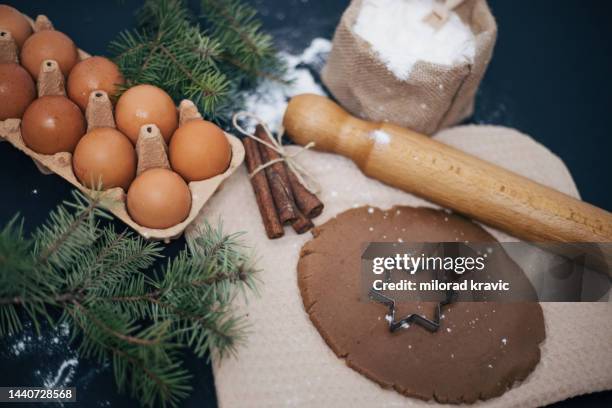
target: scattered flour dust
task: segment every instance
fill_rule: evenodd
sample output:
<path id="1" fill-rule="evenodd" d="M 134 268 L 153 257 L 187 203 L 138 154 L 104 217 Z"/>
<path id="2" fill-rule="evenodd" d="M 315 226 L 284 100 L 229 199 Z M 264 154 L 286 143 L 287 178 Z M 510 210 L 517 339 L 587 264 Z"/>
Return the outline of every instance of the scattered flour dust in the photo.
<path id="1" fill-rule="evenodd" d="M 474 58 L 476 49 L 474 35 L 469 27 L 465 25 L 455 12 L 451 12 L 449 20 L 437 31 L 422 20 L 431 12 L 436 0 L 364 0 L 363 4 L 353 28 L 354 32 L 370 44 L 379 57 L 400 81 L 408 78 L 415 64 L 419 61 L 423 61 L 446 66 L 451 66 L 464 61 L 472 62 Z"/>
<path id="2" fill-rule="evenodd" d="M 44 379 L 44 386 L 47 388 L 56 388 L 65 386 L 71 383 L 72 379 L 74 375 L 75 369 L 78 365 L 78 359 L 74 358 L 71 358 L 66 360 L 62 363 L 57 371 L 56 375 L 51 379 L 50 377 Z"/>
<path id="3" fill-rule="evenodd" d="M 34 356 L 39 363 L 33 373 L 35 381 L 41 386 L 48 388 L 59 388 L 71 386 L 79 364 L 77 351 L 70 344 L 71 333 L 68 324 L 63 323 L 54 328 L 49 328 L 41 331 L 42 335 L 38 335 L 32 325 L 28 321 L 20 332 L 7 336 L 6 341 L 7 347 L 2 354 L 2 358 L 15 359 L 25 358 L 30 362 Z"/>
<path id="4" fill-rule="evenodd" d="M 380 144 L 389 144 L 391 139 L 390 135 L 387 133 L 381 130 L 374 130 L 370 135 L 371 138 L 374 139 L 375 143 Z"/>
<path id="5" fill-rule="evenodd" d="M 258 86 L 256 90 L 246 96 L 245 101 L 245 109 L 261 118 L 269 127 L 273 131 L 279 131 L 281 127 L 284 113 L 289 99 L 293 96 L 304 93 L 325 94 L 321 86 L 316 83 L 313 73 L 318 74 L 324 63 L 331 48 L 331 41 L 321 38 L 316 38 L 311 43 L 299 56 L 280 51 L 279 56 L 287 64 L 287 75 L 285 79 L 292 82 L 286 84 L 272 80 L 265 80 Z"/>

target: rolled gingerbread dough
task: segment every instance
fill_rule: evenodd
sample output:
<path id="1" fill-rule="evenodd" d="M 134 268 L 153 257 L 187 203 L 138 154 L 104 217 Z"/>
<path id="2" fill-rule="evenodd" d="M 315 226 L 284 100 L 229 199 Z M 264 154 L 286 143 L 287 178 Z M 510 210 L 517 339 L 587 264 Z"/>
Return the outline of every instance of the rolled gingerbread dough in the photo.
<path id="1" fill-rule="evenodd" d="M 529 375 L 540 360 L 539 344 L 544 340 L 545 333 L 542 309 L 538 303 L 457 302 L 443 308 L 439 331 L 433 333 L 415 324 L 391 334 L 386 318 L 387 308 L 379 303 L 366 301 L 360 297 L 362 281 L 361 268 L 362 244 L 370 242 L 450 242 L 459 239 L 473 243 L 496 242 L 495 238 L 476 224 L 462 217 L 439 210 L 403 206 L 384 211 L 367 206 L 345 211 L 314 230 L 314 238 L 303 246 L 298 264 L 298 282 L 305 309 L 322 336 L 337 356 L 344 359 L 348 366 L 386 388 L 391 388 L 407 396 L 447 403 L 469 403 L 498 396 Z M 529 285 L 528 279 L 509 256 L 501 254 L 492 258 L 487 271 L 492 274 L 511 269 L 517 284 Z M 398 304 L 398 316 L 416 313 L 433 320 L 434 302 L 404 302 Z"/>

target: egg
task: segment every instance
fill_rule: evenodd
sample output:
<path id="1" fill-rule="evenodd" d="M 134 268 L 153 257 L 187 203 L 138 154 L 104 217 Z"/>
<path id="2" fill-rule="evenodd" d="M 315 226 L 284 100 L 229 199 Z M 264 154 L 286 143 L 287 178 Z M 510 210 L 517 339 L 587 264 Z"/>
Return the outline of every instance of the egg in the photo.
<path id="1" fill-rule="evenodd" d="M 0 66 L 0 102 L 0 120 L 4 120 L 10 118 L 17 118 L 21 119 L 26 109 L 36 97 L 36 91 L 34 82 L 28 72 L 19 65 L 14 63 L 2 63 Z"/>
<path id="2" fill-rule="evenodd" d="M 128 136 L 133 143 L 136 144 L 141 126 L 148 124 L 155 124 L 159 129 L 167 144 L 178 125 L 178 112 L 171 97 L 164 91 L 156 86 L 148 85 L 139 85 L 131 88 L 121 95 L 116 105 L 115 118 L 118 129 Z"/>
<path id="3" fill-rule="evenodd" d="M 79 141 L 86 131 L 86 121 L 80 109 L 74 103 L 64 96 L 52 96 L 48 95 L 34 100 L 28 107 L 23 115 L 21 126 L 21 134 L 26 145 L 36 152 L 43 154 L 54 154 L 60 152 L 72 152 Z"/>
<path id="4" fill-rule="evenodd" d="M 127 208 L 129 214 L 135 222 L 142 226 L 157 229 L 166 229 L 183 221 L 188 217 L 191 207 L 191 193 L 186 183 L 176 172 L 163 168 L 154 168 L 145 171 L 136 178 L 130 187 L 127 196 Z"/>
<path id="5" fill-rule="evenodd" d="M 0 31 L 6 30 L 6 31 L 10 32 L 18 47 L 21 48 L 23 44 L 32 33 L 32 27 L 26 18 L 16 9 L 7 5 L 0 5 Z"/>
<path id="6" fill-rule="evenodd" d="M 127 137 L 116 129 L 108 127 L 94 128 L 84 136 L 75 149 L 72 162 L 75 175 L 80 182 L 87 187 L 94 189 L 100 188 L 105 189 L 120 187 L 127 191 L 136 174 L 137 159 L 135 149 Z"/>
<path id="7" fill-rule="evenodd" d="M 88 104 L 89 96 L 92 91 L 99 90 L 105 91 L 111 98 L 116 95 L 120 86 L 124 84 L 124 79 L 117 65 L 105 57 L 94 56 L 79 62 L 74 66 L 69 75 L 67 83 L 67 94 L 84 112 Z"/>
<path id="8" fill-rule="evenodd" d="M 78 61 L 78 51 L 73 41 L 66 35 L 58 31 L 52 30 L 44 30 L 36 33 L 29 37 L 25 42 L 21 50 L 20 57 L 21 63 L 35 79 L 38 77 L 42 62 L 48 59 L 53 59 L 57 62 L 63 75 L 67 77 L 73 67 Z"/>
<path id="9" fill-rule="evenodd" d="M 188 182 L 206 179 L 222 173 L 228 168 L 231 158 L 231 147 L 223 131 L 213 123 L 202 120 L 193 120 L 179 127 L 172 137 L 169 148 L 169 157 L 172 168 Z"/>

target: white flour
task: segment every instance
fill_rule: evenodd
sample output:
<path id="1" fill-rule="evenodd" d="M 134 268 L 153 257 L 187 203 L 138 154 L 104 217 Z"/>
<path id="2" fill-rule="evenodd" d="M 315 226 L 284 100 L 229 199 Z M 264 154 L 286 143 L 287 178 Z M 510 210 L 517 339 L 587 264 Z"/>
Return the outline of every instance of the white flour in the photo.
<path id="1" fill-rule="evenodd" d="M 464 61 L 473 61 L 475 54 L 475 37 L 470 28 L 464 24 L 455 12 L 451 12 L 449 19 L 439 30 L 435 30 L 422 19 L 433 10 L 434 0 L 364 0 L 363 4 L 353 29 L 355 33 L 369 43 L 391 72 L 399 79 L 404 80 L 408 78 L 415 64 L 419 61 L 423 61 L 446 66 L 451 66 Z"/>
<path id="2" fill-rule="evenodd" d="M 389 144 L 391 139 L 390 135 L 387 133 L 381 130 L 377 130 L 373 132 L 369 135 L 373 138 L 376 143 L 383 144 Z"/>
<path id="3" fill-rule="evenodd" d="M 78 365 L 78 359 L 74 358 L 70 358 L 72 359 L 65 360 L 60 366 L 53 378 L 46 378 L 44 381 L 44 386 L 47 388 L 52 389 L 61 387 L 65 387 L 71 384 L 75 371 L 75 369 Z"/>
<path id="4" fill-rule="evenodd" d="M 2 354 L 3 358 L 15 359 L 24 358 L 29 362 L 35 355 L 39 363 L 33 374 L 36 385 L 48 388 L 59 388 L 73 386 L 74 375 L 79 364 L 77 352 L 70 344 L 71 331 L 68 325 L 64 323 L 52 328 L 45 325 L 39 336 L 30 322 L 25 322 L 22 331 L 14 335 L 8 335 L 6 339 L 7 347 Z"/>
<path id="5" fill-rule="evenodd" d="M 288 69 L 286 79 L 292 83 L 286 84 L 272 80 L 265 80 L 258 86 L 256 90 L 246 96 L 244 109 L 260 117 L 273 131 L 278 131 L 281 126 L 284 113 L 288 102 L 291 97 L 302 93 L 312 93 L 325 95 L 323 89 L 316 83 L 312 72 L 318 73 L 322 67 L 331 48 L 331 41 L 316 37 L 301 55 L 294 55 L 283 52 L 279 52 L 279 57 L 285 61 Z"/>

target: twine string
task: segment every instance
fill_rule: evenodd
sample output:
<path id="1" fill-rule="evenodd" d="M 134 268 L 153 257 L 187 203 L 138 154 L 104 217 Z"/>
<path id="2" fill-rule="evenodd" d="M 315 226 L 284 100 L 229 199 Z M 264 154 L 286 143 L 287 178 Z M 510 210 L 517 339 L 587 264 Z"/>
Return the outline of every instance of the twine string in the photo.
<path id="1" fill-rule="evenodd" d="M 274 137 L 267 125 L 261 118 L 251 112 L 243 111 L 239 111 L 234 114 L 232 118 L 232 124 L 241 134 L 254 140 L 259 143 L 264 145 L 271 149 L 280 155 L 280 157 L 269 161 L 258 166 L 249 174 L 250 179 L 259 172 L 276 163 L 285 162 L 288 168 L 296 177 L 303 186 L 313 194 L 317 194 L 320 190 L 320 186 L 311 173 L 294 159 L 303 152 L 315 146 L 315 142 L 310 142 L 294 153 L 290 153 L 286 151 L 282 143 L 283 131 L 278 132 L 277 137 Z M 248 118 L 254 121 L 261 126 L 269 139 L 265 140 L 248 131 L 239 124 L 240 119 Z"/>

